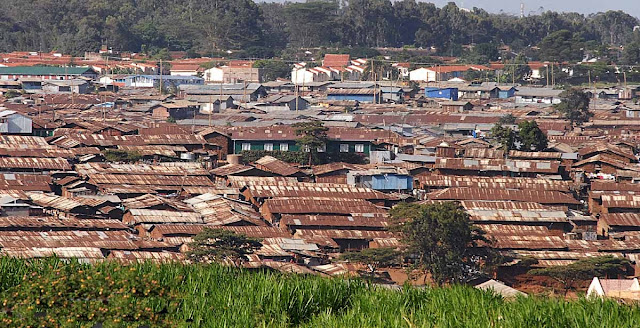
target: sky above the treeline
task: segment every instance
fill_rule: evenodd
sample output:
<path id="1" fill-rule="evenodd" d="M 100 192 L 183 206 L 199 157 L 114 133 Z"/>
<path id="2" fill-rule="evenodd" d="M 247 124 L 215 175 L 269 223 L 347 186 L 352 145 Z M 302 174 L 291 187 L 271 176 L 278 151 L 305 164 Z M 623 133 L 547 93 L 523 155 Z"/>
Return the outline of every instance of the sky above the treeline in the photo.
<path id="1" fill-rule="evenodd" d="M 622 10 L 636 17 L 640 17 L 640 0 L 534 0 L 523 0 L 525 7 L 525 15 L 534 14 L 538 14 L 542 11 L 552 10 L 553 11 L 576 12 L 587 14 L 607 11 L 610 10 Z M 478 7 L 494 13 L 503 12 L 516 15 L 520 15 L 520 5 L 521 1 L 515 0 L 467 0 L 463 1 L 454 1 L 459 7 L 468 8 Z M 423 2 L 429 2 L 434 3 L 440 7 L 445 5 L 452 0 L 426 0 L 428 1 L 417 0 Z M 258 0 L 258 2 L 285 2 L 285 0 Z M 304 2 L 304 0 L 286 0 L 292 2 Z"/>

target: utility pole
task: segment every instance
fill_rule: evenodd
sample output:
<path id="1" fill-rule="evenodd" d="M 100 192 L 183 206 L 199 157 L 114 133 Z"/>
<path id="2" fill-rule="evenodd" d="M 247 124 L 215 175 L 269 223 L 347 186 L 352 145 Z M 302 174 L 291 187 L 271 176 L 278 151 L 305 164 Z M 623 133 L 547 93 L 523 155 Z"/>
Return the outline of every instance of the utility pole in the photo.
<path id="1" fill-rule="evenodd" d="M 295 86 L 295 97 L 297 100 L 298 96 L 298 85 L 297 83 L 293 86 Z M 298 112 L 298 101 L 296 101 L 295 106 L 296 115 Z"/>
<path id="2" fill-rule="evenodd" d="M 554 64 L 552 61 L 551 66 L 551 78 L 552 88 L 555 88 L 554 70 Z"/>
<path id="3" fill-rule="evenodd" d="M 212 123 L 212 115 L 214 103 L 213 102 L 213 95 L 210 95 L 210 105 L 208 119 L 208 126 L 211 127 Z"/>
<path id="4" fill-rule="evenodd" d="M 549 84 L 549 69 L 548 65 L 545 66 L 546 70 L 545 68 L 546 74 L 546 85 L 548 88 Z"/>
<path id="5" fill-rule="evenodd" d="M 163 95 L 163 81 L 162 77 L 163 71 L 163 63 L 161 58 L 160 60 L 160 72 L 159 70 L 160 79 L 159 83 L 160 95 Z"/>

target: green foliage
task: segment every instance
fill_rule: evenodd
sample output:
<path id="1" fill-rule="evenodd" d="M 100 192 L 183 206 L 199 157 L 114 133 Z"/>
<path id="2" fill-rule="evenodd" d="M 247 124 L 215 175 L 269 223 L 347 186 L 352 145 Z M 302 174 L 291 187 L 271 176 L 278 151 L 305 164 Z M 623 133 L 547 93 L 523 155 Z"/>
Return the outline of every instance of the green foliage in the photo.
<path id="1" fill-rule="evenodd" d="M 584 45 L 583 41 L 579 34 L 566 30 L 560 30 L 552 33 L 546 37 L 540 42 L 539 47 L 540 48 L 539 55 L 541 59 L 558 62 L 565 61 L 578 60 L 582 59 L 583 53 L 582 49 Z"/>
<path id="2" fill-rule="evenodd" d="M 265 80 L 270 81 L 275 80 L 278 78 L 286 78 L 291 72 L 292 66 L 283 61 L 275 60 L 259 60 L 254 63 L 253 67 L 265 69 L 264 70 L 263 76 Z"/>
<path id="3" fill-rule="evenodd" d="M 399 1 L 383 0 L 282 2 L 278 3 L 246 0 L 133 1 L 129 0 L 37 1 L 4 0 L 0 17 L 0 51 L 33 50 L 49 51 L 53 50 L 80 55 L 85 51 L 95 51 L 105 44 L 115 50 L 143 52 L 152 54 L 165 53 L 162 49 L 186 51 L 190 57 L 200 54 L 215 57 L 230 49 L 234 51 L 232 56 L 264 58 L 273 56 L 285 48 L 342 47 L 352 49 L 382 47 L 435 47 L 440 54 L 458 55 L 463 53 L 461 45 L 475 44 L 479 62 L 496 57 L 493 47 L 484 49 L 488 45 L 509 45 L 516 51 L 525 51 L 529 55 L 536 56 L 528 45 L 541 45 L 541 57 L 576 59 L 584 53 L 581 49 L 582 38 L 592 44 L 616 47 L 634 42 L 633 26 L 639 25 L 636 18 L 620 11 L 611 11 L 588 16 L 575 13 L 546 12 L 521 18 L 503 14 L 491 14 L 481 9 L 461 10 L 452 2 L 440 8 L 431 3 L 411 0 Z M 376 57 L 372 52 L 358 54 L 357 57 Z M 295 60 L 310 59 L 303 56 Z"/>
<path id="4" fill-rule="evenodd" d="M 509 113 L 501 117 L 497 123 L 497 124 L 502 125 L 515 125 L 517 120 L 517 119 L 513 114 Z"/>
<path id="5" fill-rule="evenodd" d="M 407 245 L 407 252 L 417 257 L 417 265 L 431 274 L 433 281 L 439 285 L 446 283 L 462 283 L 479 273 L 480 261 L 487 257 L 475 247 L 478 241 L 489 242 L 484 237 L 484 232 L 473 227 L 468 214 L 455 202 L 446 202 L 426 205 L 412 204 L 401 204 L 393 208 L 390 213 L 395 220 L 405 220 L 399 224 L 404 244 Z"/>
<path id="6" fill-rule="evenodd" d="M 169 123 L 176 123 L 176 119 L 174 117 L 170 117 L 166 119 L 166 122 Z"/>
<path id="7" fill-rule="evenodd" d="M 538 127 L 537 122 L 533 121 L 522 121 L 517 124 L 517 132 L 505 125 L 514 125 L 516 121 L 515 117 L 509 114 L 502 117 L 492 128 L 490 132 L 490 136 L 497 145 L 506 152 L 516 148 L 516 144 L 521 151 L 542 151 L 546 149 L 548 145 L 548 141 L 547 137 L 542 130 Z"/>
<path id="8" fill-rule="evenodd" d="M 312 166 L 313 159 L 319 153 L 318 150 L 326 146 L 328 139 L 327 132 L 329 129 L 325 127 L 323 122 L 319 121 L 310 121 L 306 122 L 301 122 L 291 125 L 295 130 L 296 135 L 298 136 L 297 143 L 302 150 L 308 152 L 308 164 Z"/>
<path id="9" fill-rule="evenodd" d="M 494 140 L 497 145 L 506 152 L 515 148 L 515 144 L 517 135 L 510 127 L 506 127 L 499 123 L 496 123 L 490 131 L 490 137 Z"/>
<path id="10" fill-rule="evenodd" d="M 186 255 L 191 259 L 197 262 L 203 262 L 207 263 L 214 262 L 223 262 L 227 260 L 234 262 L 245 260 L 245 255 L 250 254 L 257 250 L 262 244 L 258 240 L 223 229 L 217 229 L 205 228 L 193 238 L 193 242 L 189 244 L 190 251 Z"/>
<path id="11" fill-rule="evenodd" d="M 548 141 L 547 137 L 544 133 L 538 126 L 537 122 L 532 120 L 533 121 L 523 121 L 518 124 L 518 135 L 517 139 L 520 143 L 520 149 L 524 151 L 542 151 L 546 149 L 548 145 Z"/>
<path id="12" fill-rule="evenodd" d="M 115 162 L 134 163 L 139 161 L 142 159 L 142 155 L 139 153 L 134 151 L 130 151 L 115 149 L 106 149 L 103 153 L 105 159 L 110 162 Z"/>
<path id="13" fill-rule="evenodd" d="M 9 99 L 21 96 L 21 93 L 17 90 L 10 89 L 3 93 L 4 98 Z"/>
<path id="14" fill-rule="evenodd" d="M 363 264 L 368 266 L 371 274 L 373 274 L 381 267 L 387 267 L 398 263 L 399 261 L 400 253 L 396 250 L 392 248 L 369 248 L 359 251 L 344 253 L 339 259 Z"/>
<path id="15" fill-rule="evenodd" d="M 583 298 L 571 301 L 552 298 L 530 297 L 507 300 L 493 293 L 462 286 L 446 288 L 412 288 L 408 286 L 399 291 L 365 285 L 361 280 L 335 279 L 268 272 L 254 272 L 215 265 L 152 264 L 146 263 L 127 266 L 111 262 L 88 265 L 75 262 L 65 263 L 57 259 L 29 260 L 2 258 L 0 262 L 0 304 L 0 325 L 7 328 L 38 327 L 97 327 L 99 322 L 104 327 L 291 327 L 323 328 L 332 327 L 634 327 L 640 326 L 640 309 L 637 304 L 625 305 L 609 300 L 589 300 Z"/>
<path id="16" fill-rule="evenodd" d="M 570 120 L 572 125 L 580 125 L 583 123 L 588 122 L 590 118 L 594 115 L 589 109 L 590 99 L 586 93 L 578 89 L 572 88 L 561 93 L 562 102 L 554 106 L 566 119 Z"/>
<path id="17" fill-rule="evenodd" d="M 496 45 L 491 43 L 482 43 L 477 45 L 465 56 L 465 60 L 470 63 L 479 64 L 487 64 L 491 61 L 498 59 L 499 55 L 498 49 Z"/>
<path id="18" fill-rule="evenodd" d="M 622 62 L 627 65 L 631 65 L 638 64 L 640 63 L 640 42 L 634 42 L 627 44 L 624 48 L 622 55 Z"/>
<path id="19" fill-rule="evenodd" d="M 609 256 L 603 256 L 601 257 L 596 257 L 583 259 L 567 265 L 561 266 L 556 266 L 540 269 L 534 269 L 529 271 L 530 274 L 534 275 L 551 277 L 564 285 L 565 289 L 565 294 L 571 289 L 576 287 L 576 282 L 589 280 L 595 276 L 600 277 L 613 277 L 617 278 L 626 275 L 630 270 L 631 263 L 628 259 Z"/>

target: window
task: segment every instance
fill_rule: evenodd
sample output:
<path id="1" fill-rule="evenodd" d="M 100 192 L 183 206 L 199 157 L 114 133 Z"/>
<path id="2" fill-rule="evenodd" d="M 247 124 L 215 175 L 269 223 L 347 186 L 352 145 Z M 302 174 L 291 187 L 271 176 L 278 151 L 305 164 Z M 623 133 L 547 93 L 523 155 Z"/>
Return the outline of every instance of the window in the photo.
<path id="1" fill-rule="evenodd" d="M 356 144 L 355 147 L 355 152 L 359 153 L 363 153 L 364 151 L 364 144 Z"/>
<path id="2" fill-rule="evenodd" d="M 349 145 L 347 144 L 340 144 L 340 152 L 344 153 L 349 152 Z"/>
<path id="3" fill-rule="evenodd" d="M 273 143 L 265 143 L 264 146 L 264 150 L 267 151 L 273 151 L 274 146 Z"/>
<path id="4" fill-rule="evenodd" d="M 249 143 L 242 143 L 242 149 L 243 151 L 247 151 L 251 150 L 251 144 Z"/>
<path id="5" fill-rule="evenodd" d="M 323 144 L 323 145 L 317 148 L 317 152 L 322 153 L 322 152 L 326 152 L 326 144 Z"/>
<path id="6" fill-rule="evenodd" d="M 289 144 L 287 143 L 281 143 L 280 146 L 280 151 L 288 151 L 289 149 Z"/>

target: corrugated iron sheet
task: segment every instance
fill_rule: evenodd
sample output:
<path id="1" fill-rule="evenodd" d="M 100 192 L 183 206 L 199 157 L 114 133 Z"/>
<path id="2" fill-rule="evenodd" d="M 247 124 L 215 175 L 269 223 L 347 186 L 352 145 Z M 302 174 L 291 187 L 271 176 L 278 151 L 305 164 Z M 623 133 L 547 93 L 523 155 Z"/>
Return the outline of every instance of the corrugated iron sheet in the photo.
<path id="1" fill-rule="evenodd" d="M 131 225 L 145 223 L 203 223 L 202 217 L 199 213 L 187 212 L 181 212 L 162 210 L 136 209 L 130 209 L 128 213 L 123 218 L 123 223 Z"/>
<path id="2" fill-rule="evenodd" d="M 529 190 L 497 189 L 456 188 L 449 188 L 428 194 L 429 199 L 434 200 L 476 200 L 501 201 L 537 202 L 543 204 L 579 205 L 581 203 L 571 195 L 556 191 L 548 190 Z"/>
<path id="3" fill-rule="evenodd" d="M 355 199 L 342 199 L 338 198 L 334 199 L 320 198 L 313 199 L 305 198 L 279 198 L 277 199 L 270 199 L 266 200 L 263 206 L 267 206 L 271 213 L 290 214 L 340 214 L 363 213 L 385 213 L 386 211 L 365 200 Z"/>
<path id="4" fill-rule="evenodd" d="M 18 157 L 8 158 L 4 157 L 0 159 L 0 169 L 22 169 L 45 170 L 51 170 L 66 171 L 71 170 L 71 166 L 65 159 L 61 158 L 45 158 L 23 157 Z"/>

